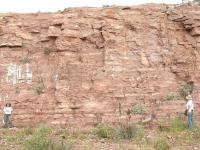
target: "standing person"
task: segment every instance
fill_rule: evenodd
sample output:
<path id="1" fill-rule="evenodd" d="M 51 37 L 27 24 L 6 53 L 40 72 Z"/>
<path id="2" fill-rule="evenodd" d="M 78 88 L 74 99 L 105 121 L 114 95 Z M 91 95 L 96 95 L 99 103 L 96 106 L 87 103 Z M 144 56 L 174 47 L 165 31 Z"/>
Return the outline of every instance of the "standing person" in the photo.
<path id="1" fill-rule="evenodd" d="M 7 128 L 11 128 L 12 127 L 11 116 L 13 110 L 10 103 L 7 103 L 3 110 L 4 116 L 4 127 Z"/>
<path id="2" fill-rule="evenodd" d="M 190 129 L 193 128 L 193 116 L 194 108 L 192 96 L 189 94 L 190 95 L 186 96 L 187 102 L 186 107 L 188 119 L 188 126 Z"/>

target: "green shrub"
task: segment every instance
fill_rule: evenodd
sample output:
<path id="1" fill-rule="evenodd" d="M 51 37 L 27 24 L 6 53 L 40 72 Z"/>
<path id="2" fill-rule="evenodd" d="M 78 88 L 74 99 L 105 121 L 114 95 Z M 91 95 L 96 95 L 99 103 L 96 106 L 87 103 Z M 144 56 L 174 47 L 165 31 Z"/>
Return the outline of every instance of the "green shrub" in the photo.
<path id="1" fill-rule="evenodd" d="M 52 136 L 52 132 L 51 128 L 48 127 L 44 125 L 42 125 L 35 129 L 35 130 L 32 135 L 27 138 L 23 144 L 24 144 L 24 150 L 71 150 L 74 143 L 69 140 L 66 141 L 65 138 L 62 137 L 58 138 L 49 138 Z M 25 130 L 26 135 L 27 134 L 29 134 L 32 132 L 29 130 Z"/>
<path id="2" fill-rule="evenodd" d="M 32 137 L 26 141 L 25 142 L 24 147 L 25 145 L 25 150 L 44 150 L 48 148 L 49 142 L 47 138 L 45 137 L 39 136 L 35 136 L 33 137 Z"/>
<path id="3" fill-rule="evenodd" d="M 25 138 L 26 138 L 31 135 L 33 134 L 33 132 L 32 128 L 25 128 L 20 130 L 14 131 L 12 131 L 8 136 L 6 132 L 4 135 L 4 137 L 8 143 L 12 143 L 13 145 L 17 144 L 18 145 L 23 145 L 24 143 Z"/>
<path id="4" fill-rule="evenodd" d="M 157 140 L 154 144 L 154 146 L 155 150 L 168 150 L 169 149 L 169 145 L 166 139 L 165 138 L 161 138 Z"/>
<path id="5" fill-rule="evenodd" d="M 142 105 L 138 104 L 136 105 L 134 105 L 131 110 L 131 113 L 136 114 L 144 114 L 146 111 Z"/>
<path id="6" fill-rule="evenodd" d="M 200 123 L 198 123 L 194 129 L 194 137 L 198 139 L 200 139 Z"/>
<path id="7" fill-rule="evenodd" d="M 28 136 L 33 134 L 33 132 L 32 128 L 27 128 L 23 129 L 19 131 L 15 132 L 16 133 L 8 136 L 6 136 L 7 141 L 18 144 L 23 144 L 25 138 Z"/>
<path id="8" fill-rule="evenodd" d="M 45 126 L 41 126 L 37 128 L 36 129 L 32 136 L 26 139 L 25 143 L 24 144 L 24 149 L 27 150 L 47 150 L 49 146 L 49 141 L 48 136 L 51 132 L 51 129 Z"/>
<path id="9" fill-rule="evenodd" d="M 45 86 L 41 83 L 37 83 L 39 84 L 36 84 L 33 88 L 35 92 L 39 95 L 43 93 L 44 87 Z"/>
<path id="10" fill-rule="evenodd" d="M 19 87 L 16 87 L 15 90 L 15 94 L 20 94 L 20 90 Z"/>
<path id="11" fill-rule="evenodd" d="M 109 5 L 105 5 L 101 6 L 104 8 L 111 7 Z"/>
<path id="12" fill-rule="evenodd" d="M 67 142 L 61 139 L 53 139 L 49 141 L 49 148 L 48 146 L 49 149 L 47 150 L 71 150 L 73 146 L 73 145 L 74 144 L 69 141 Z"/>
<path id="13" fill-rule="evenodd" d="M 193 92 L 194 88 L 194 87 L 193 83 L 187 83 L 184 85 L 183 86 L 180 90 L 180 95 L 185 98 L 187 96 L 185 95 L 189 95 L 187 94 Z"/>
<path id="14" fill-rule="evenodd" d="M 51 128 L 50 128 L 45 125 L 40 125 L 37 129 L 36 127 L 34 134 L 36 135 L 43 136 L 44 137 L 48 135 L 52 132 Z"/>
<path id="15" fill-rule="evenodd" d="M 94 132 L 98 137 L 103 138 L 107 138 L 111 139 L 114 138 L 114 132 L 115 130 L 111 127 L 107 125 L 103 124 L 98 124 L 95 129 Z"/>
<path id="16" fill-rule="evenodd" d="M 141 126 L 134 124 L 120 124 L 119 126 L 115 127 L 111 127 L 107 125 L 103 124 L 100 124 L 95 128 L 94 132 L 97 136 L 101 138 L 116 139 L 139 139 L 143 138 L 144 134 L 143 129 Z"/>
<path id="17" fill-rule="evenodd" d="M 195 0 L 193 1 L 198 3 L 199 6 L 200 4 L 200 0 Z"/>
<path id="18" fill-rule="evenodd" d="M 142 128 L 139 126 L 135 124 L 120 124 L 118 128 L 116 128 L 115 137 L 118 139 L 142 139 L 144 135 L 143 128 Z"/>
<path id="19" fill-rule="evenodd" d="M 41 76 L 37 76 L 36 78 L 38 83 L 43 83 L 44 81 L 43 82 L 43 77 Z"/>
<path id="20" fill-rule="evenodd" d="M 26 136 L 32 135 L 34 132 L 33 128 L 24 128 L 22 131 L 22 133 Z"/>
<path id="21" fill-rule="evenodd" d="M 30 58 L 26 57 L 24 59 L 23 57 L 20 61 L 20 63 L 26 64 L 31 62 Z"/>
<path id="22" fill-rule="evenodd" d="M 164 120 L 160 122 L 159 130 L 162 132 L 164 131 L 167 132 L 175 133 L 179 133 L 187 129 L 187 127 L 185 123 L 182 119 L 181 117 L 176 117 L 170 120 Z"/>
<path id="23" fill-rule="evenodd" d="M 44 89 L 44 85 L 43 78 L 40 76 L 37 77 L 37 82 L 39 82 L 35 85 L 34 85 L 33 89 L 38 95 L 42 94 Z"/>
<path id="24" fill-rule="evenodd" d="M 175 93 L 170 93 L 164 98 L 168 101 L 172 101 L 179 100 L 181 99 L 180 95 L 179 95 Z"/>
<path id="25" fill-rule="evenodd" d="M 51 52 L 52 51 L 48 48 L 46 48 L 43 50 L 44 54 L 49 55 Z"/>
<path id="26" fill-rule="evenodd" d="M 170 123 L 170 126 L 169 131 L 173 133 L 176 133 L 184 131 L 186 128 L 186 126 L 182 119 L 179 117 L 175 117 L 177 118 L 172 119 Z"/>

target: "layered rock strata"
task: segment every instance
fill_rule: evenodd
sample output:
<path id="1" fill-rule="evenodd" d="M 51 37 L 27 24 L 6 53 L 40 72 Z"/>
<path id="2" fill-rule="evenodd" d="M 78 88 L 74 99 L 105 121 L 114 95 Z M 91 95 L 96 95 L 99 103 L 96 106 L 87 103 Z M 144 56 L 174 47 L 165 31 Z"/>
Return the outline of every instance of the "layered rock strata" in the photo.
<path id="1" fill-rule="evenodd" d="M 72 8 L 66 9 L 62 12 L 52 13 L 18 14 L 0 14 L 0 102 L 1 108 L 9 101 L 12 105 L 14 110 L 13 115 L 14 124 L 18 126 L 28 124 L 37 124 L 43 122 L 52 124 L 85 126 L 86 125 L 94 125 L 100 122 L 116 123 L 126 119 L 129 113 L 129 120 L 135 122 L 144 120 L 150 116 L 159 119 L 174 116 L 184 111 L 184 101 L 166 101 L 166 96 L 172 92 L 177 94 L 184 84 L 191 83 L 197 87 L 193 94 L 195 99 L 196 115 L 200 114 L 199 106 L 200 66 L 200 12 L 198 6 L 153 5 L 146 5 L 127 7 L 85 8 Z M 136 105 L 145 110 L 142 114 L 132 111 Z"/>

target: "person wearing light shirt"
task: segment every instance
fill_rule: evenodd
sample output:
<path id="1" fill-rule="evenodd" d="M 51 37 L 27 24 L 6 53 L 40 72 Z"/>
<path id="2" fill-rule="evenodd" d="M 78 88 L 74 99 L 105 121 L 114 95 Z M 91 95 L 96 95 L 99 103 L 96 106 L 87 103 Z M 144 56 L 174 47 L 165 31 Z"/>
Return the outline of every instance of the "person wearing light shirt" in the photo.
<path id="1" fill-rule="evenodd" d="M 189 96 L 186 96 L 187 102 L 186 106 L 188 119 L 188 127 L 191 129 L 193 126 L 193 117 L 194 107 L 193 100 L 191 95 L 187 95 Z"/>
<path id="2" fill-rule="evenodd" d="M 7 103 L 3 110 L 4 116 L 4 121 L 3 119 L 4 127 L 7 128 L 11 128 L 12 127 L 11 116 L 13 109 L 13 107 L 12 109 L 10 102 L 9 104 Z"/>

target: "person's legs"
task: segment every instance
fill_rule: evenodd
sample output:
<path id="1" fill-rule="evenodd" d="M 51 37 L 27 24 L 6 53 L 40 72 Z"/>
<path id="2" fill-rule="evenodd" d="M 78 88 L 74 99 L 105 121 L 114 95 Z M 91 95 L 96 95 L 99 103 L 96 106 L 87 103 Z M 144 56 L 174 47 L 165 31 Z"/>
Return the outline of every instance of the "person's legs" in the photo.
<path id="1" fill-rule="evenodd" d="M 191 129 L 193 126 L 193 121 L 192 116 L 193 116 L 192 112 L 189 112 L 188 115 L 188 127 Z"/>
<path id="2" fill-rule="evenodd" d="M 4 114 L 4 124 L 5 128 L 8 128 L 8 115 L 6 114 Z"/>
<path id="3" fill-rule="evenodd" d="M 193 112 L 191 112 L 191 118 L 192 128 L 194 126 L 193 117 Z"/>
<path id="4" fill-rule="evenodd" d="M 11 116 L 9 113 L 8 118 L 8 127 L 11 128 L 12 127 Z"/>
<path id="5" fill-rule="evenodd" d="M 4 128 L 6 128 L 6 114 L 4 114 L 4 118 L 3 122 L 4 124 Z"/>

